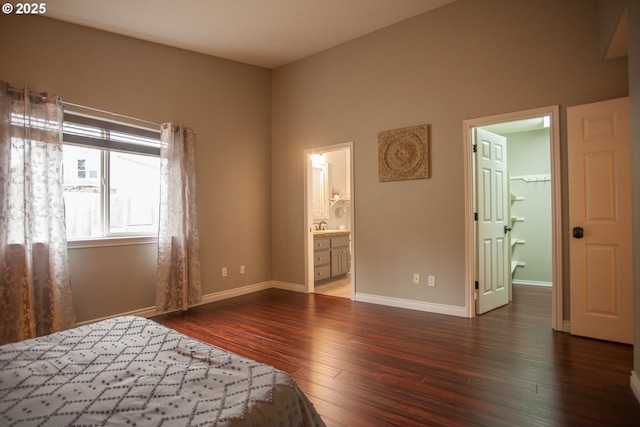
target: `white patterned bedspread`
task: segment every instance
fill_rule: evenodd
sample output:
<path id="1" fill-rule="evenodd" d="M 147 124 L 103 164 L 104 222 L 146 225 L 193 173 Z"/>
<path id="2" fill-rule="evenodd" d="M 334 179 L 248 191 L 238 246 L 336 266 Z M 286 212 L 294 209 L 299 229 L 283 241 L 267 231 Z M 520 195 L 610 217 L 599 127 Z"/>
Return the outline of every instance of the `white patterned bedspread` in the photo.
<path id="1" fill-rule="evenodd" d="M 324 424 L 310 402 L 289 375 L 271 366 L 259 363 L 198 341 L 144 318 L 128 316 L 111 319 L 42 337 L 0 347 L 0 426 L 202 426 L 320 426 Z"/>

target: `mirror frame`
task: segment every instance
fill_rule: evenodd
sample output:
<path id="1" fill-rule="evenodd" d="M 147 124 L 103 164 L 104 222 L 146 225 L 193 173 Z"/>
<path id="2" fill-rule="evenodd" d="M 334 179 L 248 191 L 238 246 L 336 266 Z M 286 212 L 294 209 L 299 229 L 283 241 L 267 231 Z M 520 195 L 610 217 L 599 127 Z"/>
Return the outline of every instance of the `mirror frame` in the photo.
<path id="1" fill-rule="evenodd" d="M 326 219 L 329 217 L 328 198 L 328 167 L 327 163 L 322 165 L 312 165 L 312 199 L 315 201 L 316 186 L 320 187 L 319 190 L 322 194 L 321 205 L 317 210 L 315 204 L 313 207 L 313 219 Z M 316 171 L 320 172 L 319 182 L 316 183 Z"/>

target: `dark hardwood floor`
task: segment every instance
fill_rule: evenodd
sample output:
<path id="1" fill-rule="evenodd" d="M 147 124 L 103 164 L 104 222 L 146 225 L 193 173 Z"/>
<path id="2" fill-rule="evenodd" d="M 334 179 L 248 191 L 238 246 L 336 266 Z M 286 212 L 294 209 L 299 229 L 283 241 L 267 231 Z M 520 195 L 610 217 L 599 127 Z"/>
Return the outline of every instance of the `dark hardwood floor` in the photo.
<path id="1" fill-rule="evenodd" d="M 461 318 L 355 302 L 342 298 L 272 289 L 196 307 L 187 312 L 156 317 L 157 321 L 191 336 L 258 361 L 270 364 L 291 374 L 329 426 L 640 426 L 640 406 L 629 386 L 632 363 L 632 346 L 587 339 L 553 331 L 551 327 L 551 289 L 526 286 L 514 286 L 514 301 L 507 306 L 473 319 Z"/>

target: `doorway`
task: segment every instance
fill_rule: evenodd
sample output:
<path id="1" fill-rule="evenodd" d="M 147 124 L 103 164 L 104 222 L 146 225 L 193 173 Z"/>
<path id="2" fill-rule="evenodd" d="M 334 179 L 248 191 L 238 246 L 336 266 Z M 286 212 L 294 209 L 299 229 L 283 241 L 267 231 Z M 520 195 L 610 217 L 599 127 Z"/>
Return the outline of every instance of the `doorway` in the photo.
<path id="1" fill-rule="evenodd" d="M 305 287 L 308 293 L 320 292 L 325 294 L 354 299 L 355 293 L 355 238 L 353 142 L 339 144 L 304 150 L 305 172 Z"/>
<path id="2" fill-rule="evenodd" d="M 543 127 L 548 119 L 548 144 L 548 173 L 523 173 L 512 176 L 515 180 L 509 179 L 507 185 L 517 187 L 523 191 L 529 191 L 533 195 L 536 189 L 532 187 L 521 186 L 526 183 L 542 184 L 537 187 L 548 186 L 551 194 L 550 201 L 551 266 L 548 276 L 551 280 L 527 280 L 526 273 L 520 281 L 528 284 L 544 284 L 552 287 L 552 327 L 557 330 L 564 330 L 562 299 L 562 270 L 561 201 L 560 197 L 561 191 L 560 158 L 558 119 L 558 105 L 529 110 L 469 120 L 464 121 L 465 189 L 465 204 L 466 268 L 467 291 L 465 296 L 467 316 L 473 318 L 476 314 L 476 284 L 478 271 L 476 253 L 476 222 L 473 215 L 477 212 L 477 184 L 475 180 L 475 166 L 473 154 L 473 144 L 478 128 L 487 129 L 493 132 L 507 134 L 515 132 L 520 134 L 528 127 Z M 513 237 L 520 217 L 509 213 L 504 233 L 514 231 Z M 507 267 L 511 278 L 515 268 L 515 276 L 519 267 L 524 272 L 526 260 L 518 261 L 517 256 L 512 256 L 515 266 L 510 262 Z M 523 196 L 515 194 L 515 199 L 508 201 L 509 207 L 513 206 L 514 213 L 521 207 L 517 206 Z M 513 238 L 514 247 L 509 244 L 508 251 L 517 251 L 525 239 Z M 507 285 L 511 291 L 511 280 Z M 542 283 L 526 283 L 527 282 L 544 282 Z"/>

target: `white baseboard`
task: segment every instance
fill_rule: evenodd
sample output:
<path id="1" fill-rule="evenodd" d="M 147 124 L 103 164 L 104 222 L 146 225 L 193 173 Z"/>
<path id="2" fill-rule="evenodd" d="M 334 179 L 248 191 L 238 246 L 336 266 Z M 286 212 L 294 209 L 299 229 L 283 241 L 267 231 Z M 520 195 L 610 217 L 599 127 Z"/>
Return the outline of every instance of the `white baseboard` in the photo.
<path id="1" fill-rule="evenodd" d="M 306 293 L 307 289 L 305 285 L 286 282 L 276 281 L 271 281 L 271 287 L 274 288 L 293 291 Z"/>
<path id="2" fill-rule="evenodd" d="M 272 281 L 267 281 L 259 283 L 245 286 L 238 288 L 207 294 L 203 296 L 201 302 L 189 307 L 192 307 L 226 299 L 251 293 L 275 287 L 279 287 L 274 285 Z M 115 317 L 124 316 L 136 316 L 148 318 L 158 315 L 155 306 L 145 308 L 95 319 L 78 323 L 78 326 L 95 323 L 99 321 Z M 290 284 L 292 287 L 297 285 Z"/>
<path id="3" fill-rule="evenodd" d="M 418 301 L 389 297 L 384 297 L 370 294 L 356 293 L 355 297 L 355 301 L 363 302 L 396 307 L 422 311 L 439 314 L 443 314 L 461 317 L 467 317 L 465 307 L 440 304 Z"/>
<path id="4" fill-rule="evenodd" d="M 384 297 L 375 295 L 356 293 L 355 297 L 355 301 L 363 302 L 416 310 L 439 314 L 451 315 L 461 317 L 466 317 L 465 307 L 455 306 L 389 297 Z M 305 285 L 286 282 L 274 281 L 266 281 L 260 283 L 249 285 L 234 289 L 211 293 L 203 296 L 202 301 L 194 306 L 205 304 L 272 288 L 301 292 L 307 293 Z M 154 306 L 133 311 L 95 319 L 78 323 L 78 326 L 92 323 L 114 317 L 121 316 L 136 316 L 148 318 L 158 315 Z"/>
<path id="5" fill-rule="evenodd" d="M 637 400 L 640 402 L 640 379 L 634 370 L 633 372 L 632 370 L 630 380 L 630 385 L 633 392 Z"/>
<path id="6" fill-rule="evenodd" d="M 272 287 L 271 281 L 267 281 L 259 283 L 232 289 L 208 294 L 203 296 L 202 301 L 194 306 L 201 305 L 222 300 L 231 298 L 243 295 L 268 289 Z"/>
<path id="7" fill-rule="evenodd" d="M 552 287 L 552 282 L 535 281 L 523 280 L 514 279 L 512 282 L 513 284 L 522 285 L 533 286 Z"/>

